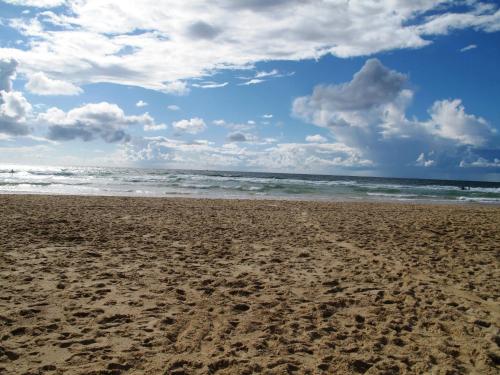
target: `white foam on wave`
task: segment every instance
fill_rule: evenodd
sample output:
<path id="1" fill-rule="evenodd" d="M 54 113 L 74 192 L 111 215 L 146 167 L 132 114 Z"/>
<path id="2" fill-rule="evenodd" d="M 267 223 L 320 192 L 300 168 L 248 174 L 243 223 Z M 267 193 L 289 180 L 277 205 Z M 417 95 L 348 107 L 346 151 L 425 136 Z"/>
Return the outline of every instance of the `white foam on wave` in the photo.
<path id="1" fill-rule="evenodd" d="M 480 197 L 471 197 L 461 196 L 457 199 L 461 201 L 471 202 L 490 203 L 500 203 L 500 198 Z"/>

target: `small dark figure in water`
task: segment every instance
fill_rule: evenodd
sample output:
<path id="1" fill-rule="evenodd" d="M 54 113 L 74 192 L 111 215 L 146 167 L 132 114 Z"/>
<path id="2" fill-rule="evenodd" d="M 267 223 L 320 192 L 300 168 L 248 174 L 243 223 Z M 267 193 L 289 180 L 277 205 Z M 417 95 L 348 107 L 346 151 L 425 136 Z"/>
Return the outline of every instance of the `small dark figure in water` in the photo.
<path id="1" fill-rule="evenodd" d="M 462 185 L 461 188 L 461 190 L 470 190 L 471 189 L 470 186 L 468 186 Z"/>
<path id="2" fill-rule="evenodd" d="M 12 174 L 14 174 L 15 172 L 12 168 L 10 172 Z"/>

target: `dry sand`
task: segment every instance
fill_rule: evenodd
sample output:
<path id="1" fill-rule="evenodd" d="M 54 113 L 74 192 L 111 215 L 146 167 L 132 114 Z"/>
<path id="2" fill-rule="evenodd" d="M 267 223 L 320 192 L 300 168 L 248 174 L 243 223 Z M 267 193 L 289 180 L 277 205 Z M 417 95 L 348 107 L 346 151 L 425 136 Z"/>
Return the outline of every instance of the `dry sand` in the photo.
<path id="1" fill-rule="evenodd" d="M 479 206 L 299 202 L 25 196 L 0 196 L 0 374 L 351 374 L 498 374 L 500 357 L 499 314 L 500 279 L 499 264 L 500 230 L 500 208 Z"/>

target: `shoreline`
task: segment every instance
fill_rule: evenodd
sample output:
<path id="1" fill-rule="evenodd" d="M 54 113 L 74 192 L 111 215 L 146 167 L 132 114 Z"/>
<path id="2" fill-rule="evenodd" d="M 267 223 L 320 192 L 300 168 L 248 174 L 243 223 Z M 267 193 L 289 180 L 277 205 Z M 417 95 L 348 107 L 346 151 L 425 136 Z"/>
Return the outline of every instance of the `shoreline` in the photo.
<path id="1" fill-rule="evenodd" d="M 182 193 L 162 196 L 158 195 L 133 195 L 125 194 L 121 195 L 113 194 L 108 195 L 102 194 L 76 194 L 54 193 L 50 194 L 46 193 L 24 192 L 17 193 L 9 192 L 0 192 L 0 196 L 23 196 L 72 197 L 101 198 L 161 199 L 179 199 L 235 201 L 265 201 L 288 202 L 307 202 L 330 203 L 356 203 L 363 204 L 367 203 L 382 204 L 414 204 L 434 206 L 445 206 L 449 205 L 454 206 L 475 206 L 500 207 L 500 201 L 482 201 L 434 199 L 416 199 L 362 198 L 345 197 L 339 198 L 316 198 L 312 197 L 308 199 L 303 197 L 254 196 L 206 196 L 191 194 L 184 194 Z"/>
<path id="2" fill-rule="evenodd" d="M 0 195 L 0 338 L 0 371 L 8 375 L 21 373 L 110 374 L 215 374 L 256 373 L 275 374 L 466 373 L 497 374 L 500 357 L 500 208 L 486 205 L 435 205 L 365 202 L 326 202 L 245 200 L 18 195 Z"/>

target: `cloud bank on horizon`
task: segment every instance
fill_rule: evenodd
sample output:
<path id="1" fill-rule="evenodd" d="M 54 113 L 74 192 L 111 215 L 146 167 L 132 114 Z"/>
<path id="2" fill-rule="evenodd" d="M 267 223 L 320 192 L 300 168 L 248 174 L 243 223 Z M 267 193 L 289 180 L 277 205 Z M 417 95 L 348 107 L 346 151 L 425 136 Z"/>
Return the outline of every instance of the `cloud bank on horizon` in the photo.
<path id="1" fill-rule="evenodd" d="M 487 178 L 500 179 L 499 112 L 493 112 L 493 119 L 468 111 L 469 104 L 456 95 L 432 98 L 422 94 L 410 71 L 399 71 L 383 61 L 386 52 L 415 54 L 455 35 L 468 32 L 478 36 L 491 35 L 500 42 L 500 7 L 496 2 L 473 0 L 462 1 L 430 0 L 407 1 L 279 0 L 152 1 L 70 0 L 2 0 L 0 26 L 6 35 L 0 39 L 0 157 L 9 162 L 27 162 L 31 145 L 39 162 L 161 166 L 165 167 L 263 170 L 303 172 L 408 175 Z M 237 112 L 247 113 L 250 92 L 266 87 L 274 86 L 287 101 L 285 109 L 282 102 L 263 103 L 248 120 L 235 119 Z M 322 66 L 332 59 L 363 62 L 361 67 L 353 62 L 350 79 L 345 73 L 340 79 L 334 69 L 322 68 L 322 74 L 301 67 L 314 61 Z M 482 44 L 468 40 L 455 50 L 463 59 L 489 49 L 499 56 L 494 40 Z M 499 73 L 487 72 L 496 75 L 488 91 L 500 98 L 499 88 L 494 86 Z M 432 64 L 447 64 L 437 49 Z M 40 157 L 40 143 L 51 149 L 50 156 Z M 105 150 L 90 159 L 87 152 L 97 146 Z M 302 87 L 292 95 L 288 94 L 289 87 Z M 124 98 L 130 97 L 132 105 L 126 105 Z M 196 110 L 213 115 L 207 118 Z M 282 114 L 274 117 L 271 110 Z"/>

